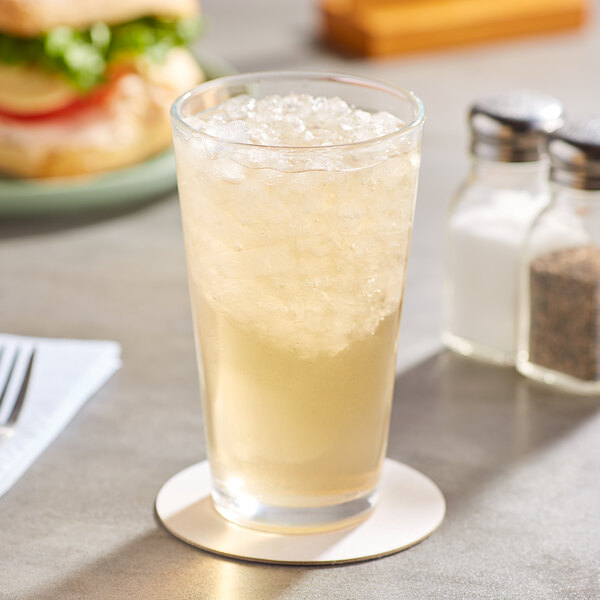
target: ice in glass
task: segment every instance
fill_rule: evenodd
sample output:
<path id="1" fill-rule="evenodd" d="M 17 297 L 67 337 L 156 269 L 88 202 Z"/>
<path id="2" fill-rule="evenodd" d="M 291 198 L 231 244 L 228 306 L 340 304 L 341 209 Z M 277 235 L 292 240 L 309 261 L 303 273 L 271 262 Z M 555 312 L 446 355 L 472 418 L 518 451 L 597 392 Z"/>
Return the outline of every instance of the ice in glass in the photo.
<path id="1" fill-rule="evenodd" d="M 348 524 L 372 508 L 386 447 L 394 380 L 396 347 L 419 166 L 422 107 L 418 99 L 387 84 L 345 76 L 324 81 L 322 76 L 271 74 L 231 77 L 204 85 L 181 98 L 174 106 L 174 135 L 179 191 L 204 409 L 208 454 L 213 480 L 213 499 L 219 512 L 233 521 L 262 529 L 284 531 L 312 531 Z M 375 99 L 364 108 L 352 101 L 351 88 L 361 86 L 359 97 L 369 102 L 370 94 L 383 96 L 394 111 L 379 110 Z"/>

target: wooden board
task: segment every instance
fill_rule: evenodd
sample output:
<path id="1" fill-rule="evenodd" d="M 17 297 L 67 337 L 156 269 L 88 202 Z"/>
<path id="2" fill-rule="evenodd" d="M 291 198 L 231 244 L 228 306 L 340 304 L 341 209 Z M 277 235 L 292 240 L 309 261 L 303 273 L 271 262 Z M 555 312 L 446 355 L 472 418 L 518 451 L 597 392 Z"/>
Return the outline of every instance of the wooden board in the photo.
<path id="1" fill-rule="evenodd" d="M 443 47 L 455 46 L 539 33 L 563 30 L 581 26 L 586 20 L 589 13 L 589 0 L 322 0 L 322 9 L 325 38 L 333 45 L 351 53 L 366 56 L 383 56 Z"/>

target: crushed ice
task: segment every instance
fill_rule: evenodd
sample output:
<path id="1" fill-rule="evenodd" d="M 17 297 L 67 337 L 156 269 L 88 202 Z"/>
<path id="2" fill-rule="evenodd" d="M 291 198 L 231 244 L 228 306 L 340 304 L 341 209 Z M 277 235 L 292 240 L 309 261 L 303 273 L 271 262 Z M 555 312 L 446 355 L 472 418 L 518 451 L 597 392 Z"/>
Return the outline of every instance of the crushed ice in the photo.
<path id="1" fill-rule="evenodd" d="M 402 120 L 387 112 L 371 113 L 351 106 L 338 97 L 328 98 L 292 93 L 285 96 L 271 95 L 258 99 L 245 95 L 233 97 L 214 109 L 186 118 L 189 125 L 209 135 L 226 141 L 271 146 L 311 147 L 353 143 L 374 139 L 397 131 L 405 125 Z"/>

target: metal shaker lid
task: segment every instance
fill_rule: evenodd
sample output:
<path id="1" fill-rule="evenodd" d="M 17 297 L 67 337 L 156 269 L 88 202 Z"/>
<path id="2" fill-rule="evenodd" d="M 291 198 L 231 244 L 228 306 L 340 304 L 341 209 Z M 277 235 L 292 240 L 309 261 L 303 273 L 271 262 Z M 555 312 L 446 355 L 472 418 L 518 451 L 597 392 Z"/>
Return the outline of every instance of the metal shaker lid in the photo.
<path id="1" fill-rule="evenodd" d="M 600 190 L 600 117 L 591 117 L 568 122 L 565 126 L 550 135 L 548 141 L 548 150 L 550 157 L 551 165 L 550 180 L 572 188 L 590 190 Z"/>
<path id="2" fill-rule="evenodd" d="M 529 162 L 538 160 L 545 155 L 545 134 L 553 131 L 562 125 L 563 109 L 561 102 L 550 96 L 526 90 L 514 90 L 482 99 L 472 105 L 469 115 L 469 119 L 472 135 L 471 149 L 474 155 L 491 160 L 503 162 Z"/>

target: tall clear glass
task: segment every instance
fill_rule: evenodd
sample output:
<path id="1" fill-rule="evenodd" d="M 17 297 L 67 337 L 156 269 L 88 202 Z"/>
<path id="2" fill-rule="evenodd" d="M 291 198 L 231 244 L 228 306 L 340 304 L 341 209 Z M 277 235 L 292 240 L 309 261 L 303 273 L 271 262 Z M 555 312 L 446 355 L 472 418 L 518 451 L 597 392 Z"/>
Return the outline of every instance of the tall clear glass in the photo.
<path id="1" fill-rule="evenodd" d="M 345 526 L 365 516 L 376 502 L 378 482 L 386 449 L 393 390 L 398 331 L 417 184 L 424 110 L 420 99 L 394 85 L 363 77 L 317 72 L 272 72 L 234 76 L 208 82 L 180 97 L 173 106 L 172 116 L 179 191 L 206 430 L 207 450 L 213 481 L 213 503 L 222 516 L 246 527 L 285 532 L 309 532 Z M 186 119 L 242 93 L 257 97 L 292 92 L 338 98 L 367 111 L 388 111 L 406 124 L 392 134 L 358 143 L 327 146 L 292 147 L 255 145 L 218 139 L 191 126 Z"/>

